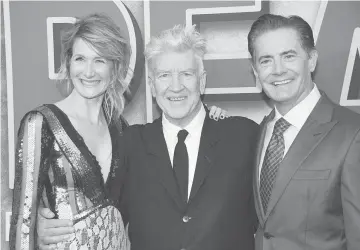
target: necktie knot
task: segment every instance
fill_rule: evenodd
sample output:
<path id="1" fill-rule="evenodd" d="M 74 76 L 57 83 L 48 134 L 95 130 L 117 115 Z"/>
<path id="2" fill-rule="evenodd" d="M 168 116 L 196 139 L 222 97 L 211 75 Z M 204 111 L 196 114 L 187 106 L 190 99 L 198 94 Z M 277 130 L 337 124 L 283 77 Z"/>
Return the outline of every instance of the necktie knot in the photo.
<path id="1" fill-rule="evenodd" d="M 178 135 L 178 142 L 184 142 L 188 134 L 187 130 L 181 130 L 179 131 L 177 137 Z"/>
<path id="2" fill-rule="evenodd" d="M 280 136 L 292 125 L 282 117 L 283 118 L 278 119 L 275 124 L 273 134 L 275 134 Z"/>

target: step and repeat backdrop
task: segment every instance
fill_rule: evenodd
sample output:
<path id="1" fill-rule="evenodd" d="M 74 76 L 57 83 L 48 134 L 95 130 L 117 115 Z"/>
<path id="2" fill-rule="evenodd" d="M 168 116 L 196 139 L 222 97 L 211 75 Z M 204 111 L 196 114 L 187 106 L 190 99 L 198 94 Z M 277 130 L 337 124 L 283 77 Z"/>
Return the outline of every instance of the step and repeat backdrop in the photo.
<path id="1" fill-rule="evenodd" d="M 1 100 L 1 153 L 1 208 L 1 249 L 7 249 L 8 222 L 10 217 L 14 171 L 14 148 L 17 130 L 21 119 L 26 112 L 44 103 L 52 103 L 64 98 L 57 83 L 61 47 L 60 42 L 61 32 L 71 25 L 78 17 L 95 12 L 107 13 L 121 28 L 125 37 L 130 41 L 132 53 L 130 60 L 130 66 L 134 74 L 129 74 L 127 78 L 131 85 L 131 94 L 128 98 L 129 105 L 124 114 L 132 124 L 150 122 L 159 116 L 159 112 L 151 96 L 146 82 L 147 76 L 143 55 L 144 46 L 152 35 L 178 24 L 195 25 L 208 41 L 208 52 L 205 56 L 205 66 L 207 73 L 207 87 L 204 101 L 211 105 L 216 105 L 228 110 L 228 114 L 248 117 L 259 123 L 271 109 L 271 105 L 262 93 L 261 86 L 256 82 L 252 72 L 247 49 L 247 34 L 253 21 L 262 14 L 267 13 L 302 16 L 312 26 L 319 56 L 318 65 L 313 79 L 316 83 L 333 101 L 360 113 L 360 62 L 359 58 L 360 38 L 360 1 L 263 1 L 259 0 L 247 1 L 113 1 L 3 1 L 1 8 L 2 63 Z"/>

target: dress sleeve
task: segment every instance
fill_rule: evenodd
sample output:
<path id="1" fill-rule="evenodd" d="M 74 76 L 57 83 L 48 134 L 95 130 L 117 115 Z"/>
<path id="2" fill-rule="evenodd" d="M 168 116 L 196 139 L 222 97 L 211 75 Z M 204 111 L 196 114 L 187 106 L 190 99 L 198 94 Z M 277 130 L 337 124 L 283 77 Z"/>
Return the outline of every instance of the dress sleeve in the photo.
<path id="1" fill-rule="evenodd" d="M 43 117 L 40 113 L 34 112 L 30 112 L 21 121 L 16 148 L 15 175 L 15 179 L 12 208 L 12 214 L 10 234 L 10 250 L 28 249 L 31 250 L 35 249 L 36 243 L 36 228 L 37 210 L 40 198 L 41 198 L 42 186 L 39 176 L 41 164 L 41 159 L 43 144 L 42 146 L 43 128 Z"/>

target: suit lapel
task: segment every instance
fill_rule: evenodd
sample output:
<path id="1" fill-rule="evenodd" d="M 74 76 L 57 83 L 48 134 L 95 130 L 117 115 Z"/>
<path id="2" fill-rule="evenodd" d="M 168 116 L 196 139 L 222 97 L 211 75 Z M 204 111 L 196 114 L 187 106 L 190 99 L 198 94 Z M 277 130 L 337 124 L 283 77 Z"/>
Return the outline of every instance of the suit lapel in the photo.
<path id="1" fill-rule="evenodd" d="M 274 109 L 267 117 L 266 115 L 260 125 L 260 135 L 259 135 L 257 147 L 255 157 L 256 157 L 255 162 L 255 169 L 253 179 L 253 189 L 255 202 L 255 206 L 259 221 L 260 224 L 263 225 L 265 215 L 263 211 L 263 207 L 261 202 L 260 193 L 259 179 L 260 173 L 259 174 L 260 169 L 260 165 L 261 155 L 263 149 L 266 132 L 267 125 L 274 117 L 275 113 Z"/>
<path id="2" fill-rule="evenodd" d="M 337 122 L 337 121 L 332 120 L 333 106 L 330 100 L 324 95 L 323 95 L 298 134 L 279 167 L 276 180 L 268 206 L 268 210 L 264 222 L 265 223 L 269 215 L 281 197 L 294 174 L 304 161 L 324 138 Z"/>
<path id="3" fill-rule="evenodd" d="M 160 118 L 148 125 L 148 130 L 143 135 L 145 138 L 146 145 L 148 152 L 152 156 L 149 160 L 148 166 L 153 167 L 157 170 L 158 174 L 159 180 L 180 209 L 185 210 L 185 205 L 181 198 L 176 181 L 174 176 L 172 167 L 166 143 L 163 132 L 162 125 L 162 119 Z"/>
<path id="4" fill-rule="evenodd" d="M 219 134 L 217 128 L 218 122 L 214 121 L 209 118 L 207 113 L 204 123 L 202 131 L 201 136 L 197 161 L 194 178 L 190 194 L 189 201 L 190 202 L 198 192 L 210 170 L 213 163 L 213 159 L 215 146 L 220 139 Z"/>

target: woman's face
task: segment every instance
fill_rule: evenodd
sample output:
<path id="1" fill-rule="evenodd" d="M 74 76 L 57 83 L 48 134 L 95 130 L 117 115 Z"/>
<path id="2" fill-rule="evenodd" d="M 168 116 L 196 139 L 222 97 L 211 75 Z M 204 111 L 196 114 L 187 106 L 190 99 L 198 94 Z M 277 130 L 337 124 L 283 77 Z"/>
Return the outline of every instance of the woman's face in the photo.
<path id="1" fill-rule="evenodd" d="M 99 55 L 95 49 L 81 38 L 77 38 L 73 45 L 73 54 L 70 60 L 70 77 L 73 83 L 74 89 L 78 94 L 84 98 L 89 99 L 97 98 L 102 97 L 109 85 L 111 80 L 113 65 L 112 61 L 110 61 Z"/>

